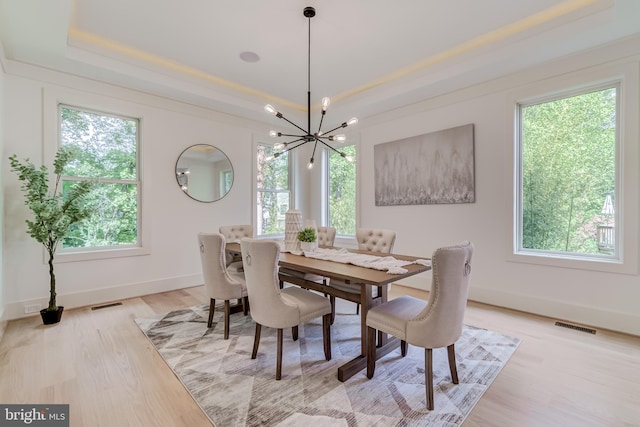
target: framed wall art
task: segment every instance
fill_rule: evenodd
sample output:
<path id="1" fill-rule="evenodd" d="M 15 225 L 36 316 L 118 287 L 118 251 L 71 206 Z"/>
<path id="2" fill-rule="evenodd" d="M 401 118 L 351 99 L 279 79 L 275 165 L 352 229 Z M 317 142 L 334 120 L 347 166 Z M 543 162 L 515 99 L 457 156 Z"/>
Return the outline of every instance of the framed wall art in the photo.
<path id="1" fill-rule="evenodd" d="M 461 126 L 421 135 L 381 144 L 374 146 L 375 194 L 375 206 L 475 203 L 474 129 L 474 124 L 468 124 Z"/>

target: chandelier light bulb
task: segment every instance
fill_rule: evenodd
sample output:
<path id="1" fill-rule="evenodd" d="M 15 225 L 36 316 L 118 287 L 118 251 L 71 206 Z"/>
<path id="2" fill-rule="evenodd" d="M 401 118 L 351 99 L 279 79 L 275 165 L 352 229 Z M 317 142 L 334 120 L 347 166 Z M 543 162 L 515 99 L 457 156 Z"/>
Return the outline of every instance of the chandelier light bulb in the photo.
<path id="1" fill-rule="evenodd" d="M 270 136 L 273 137 L 277 137 L 281 136 L 281 133 L 273 130 L 272 129 L 269 133 Z"/>
<path id="2" fill-rule="evenodd" d="M 354 125 L 358 123 L 358 119 L 355 117 L 354 117 L 350 119 L 346 122 L 347 124 L 348 125 Z"/>
<path id="3" fill-rule="evenodd" d="M 309 170 L 313 168 L 314 163 L 314 159 L 312 158 L 311 158 L 307 166 L 307 167 Z"/>
<path id="4" fill-rule="evenodd" d="M 277 113 L 277 111 L 272 105 L 268 104 L 264 107 L 265 112 L 270 113 L 268 114 L 276 115 Z"/>
<path id="5" fill-rule="evenodd" d="M 327 110 L 330 104 L 330 98 L 328 97 L 323 97 L 322 100 L 322 110 L 325 111 Z"/>
<path id="6" fill-rule="evenodd" d="M 284 148 L 285 146 L 285 144 L 283 143 L 277 143 L 275 144 L 274 144 L 273 148 L 277 150 L 280 150 Z"/>
<path id="7" fill-rule="evenodd" d="M 345 159 L 350 163 L 354 163 L 355 161 L 355 159 L 353 157 L 349 156 L 345 156 Z"/>
<path id="8" fill-rule="evenodd" d="M 270 155 L 272 156 L 268 156 L 265 158 L 265 162 L 269 162 L 274 159 L 274 156 Z"/>
<path id="9" fill-rule="evenodd" d="M 346 136 L 343 134 L 337 134 L 339 135 L 335 135 L 331 137 L 330 136 L 330 140 L 335 141 L 342 142 L 346 141 Z"/>

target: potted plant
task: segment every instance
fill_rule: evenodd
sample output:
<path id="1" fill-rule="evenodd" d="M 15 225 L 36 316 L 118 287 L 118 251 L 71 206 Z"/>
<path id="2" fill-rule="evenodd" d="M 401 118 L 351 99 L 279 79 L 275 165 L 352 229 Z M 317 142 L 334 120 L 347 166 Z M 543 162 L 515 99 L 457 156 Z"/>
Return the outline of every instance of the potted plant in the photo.
<path id="1" fill-rule="evenodd" d="M 301 250 L 306 251 L 311 251 L 315 250 L 316 246 L 316 233 L 314 228 L 307 227 L 299 231 L 298 235 L 298 239 L 300 242 Z"/>
<path id="2" fill-rule="evenodd" d="M 33 213 L 33 219 L 26 219 L 27 229 L 28 234 L 44 246 L 48 254 L 48 259 L 50 282 L 50 295 L 48 307 L 40 311 L 44 324 L 51 324 L 59 322 L 62 316 L 63 306 L 58 306 L 56 302 L 56 282 L 53 263 L 56 250 L 59 244 L 69 231 L 71 227 L 80 223 L 91 215 L 91 211 L 85 203 L 86 196 L 91 192 L 95 183 L 87 180 L 74 182 L 63 194 L 61 178 L 65 165 L 75 157 L 73 148 L 64 145 L 57 152 L 53 163 L 55 178 L 54 188 L 50 190 L 49 181 L 49 173 L 47 167 L 43 165 L 38 169 L 27 159 L 20 163 L 15 154 L 9 157 L 11 170 L 17 174 L 19 179 L 22 183 L 21 189 L 24 193 L 25 203 Z"/>

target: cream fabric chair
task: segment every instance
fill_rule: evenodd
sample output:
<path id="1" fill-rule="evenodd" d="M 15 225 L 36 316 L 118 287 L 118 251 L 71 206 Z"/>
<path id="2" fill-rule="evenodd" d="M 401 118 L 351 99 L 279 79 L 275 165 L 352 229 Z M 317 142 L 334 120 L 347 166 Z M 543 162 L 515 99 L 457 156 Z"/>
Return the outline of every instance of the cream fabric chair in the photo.
<path id="1" fill-rule="evenodd" d="M 248 308 L 247 303 L 247 289 L 243 275 L 231 274 L 226 270 L 225 253 L 225 246 L 226 242 L 223 234 L 213 233 L 198 233 L 198 240 L 200 249 L 201 261 L 206 293 L 210 300 L 208 327 L 212 327 L 212 321 L 216 299 L 224 300 L 224 340 L 228 339 L 229 335 L 229 318 L 232 308 L 230 304 L 230 299 L 240 299 L 242 302 L 242 308 L 245 315 L 247 315 Z"/>
<path id="2" fill-rule="evenodd" d="M 252 359 L 256 358 L 260 339 L 261 327 L 265 326 L 277 329 L 277 353 L 276 380 L 281 380 L 282 362 L 283 329 L 291 327 L 294 341 L 298 339 L 298 325 L 320 316 L 323 318 L 323 330 L 324 352 L 326 360 L 331 360 L 331 344 L 330 329 L 331 307 L 327 299 L 310 291 L 297 287 L 288 287 L 282 290 L 278 286 L 278 265 L 280 250 L 279 244 L 272 240 L 254 240 L 245 238 L 241 242 L 241 247 L 252 317 L 256 323 L 255 336 L 252 355 Z"/>
<path id="3" fill-rule="evenodd" d="M 319 226 L 317 229 L 317 242 L 318 246 L 325 246 L 330 247 L 334 246 L 335 239 L 336 233 L 336 228 L 330 227 Z"/>
<path id="4" fill-rule="evenodd" d="M 359 250 L 363 250 L 372 251 L 390 254 L 392 252 L 396 237 L 395 231 L 383 229 L 358 228 L 356 231 L 356 239 Z M 333 287 L 350 293 L 359 294 L 361 290 L 360 285 L 348 283 L 343 281 L 332 280 L 329 285 Z M 334 308 L 334 312 L 333 316 L 335 317 L 335 297 L 330 297 L 331 303 Z M 356 313 L 359 313 L 359 304 L 357 304 Z M 379 288 L 378 294 L 379 296 L 381 291 Z"/>
<path id="5" fill-rule="evenodd" d="M 253 238 L 253 229 L 252 225 L 230 225 L 226 226 L 220 226 L 219 231 L 225 238 L 229 242 L 239 242 L 243 238 Z M 230 272 L 243 273 L 243 268 L 242 261 L 240 256 L 235 257 L 227 252 L 227 268 Z"/>
<path id="6" fill-rule="evenodd" d="M 401 353 L 404 358 L 407 351 L 407 343 L 425 348 L 425 373 L 426 405 L 429 410 L 434 410 L 432 355 L 432 348 L 447 347 L 450 370 L 453 384 L 458 384 L 458 380 L 454 344 L 461 335 L 470 279 L 471 265 L 474 248 L 472 242 L 465 242 L 460 245 L 437 249 L 432 256 L 432 285 L 428 302 L 408 296 L 402 296 L 375 307 L 368 311 L 366 322 L 368 337 L 367 364 L 367 377 L 372 378 L 375 372 L 376 352 L 376 331 L 381 331 L 397 337 L 401 340 Z"/>

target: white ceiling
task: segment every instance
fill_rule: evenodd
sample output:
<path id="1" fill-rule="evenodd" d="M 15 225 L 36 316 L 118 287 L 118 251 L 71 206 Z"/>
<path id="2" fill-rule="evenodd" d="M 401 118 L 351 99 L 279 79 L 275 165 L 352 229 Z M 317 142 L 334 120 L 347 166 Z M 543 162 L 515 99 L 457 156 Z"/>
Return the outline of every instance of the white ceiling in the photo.
<path id="1" fill-rule="evenodd" d="M 316 106 L 323 95 L 333 98 L 326 122 L 340 122 L 353 115 L 363 118 L 531 66 L 541 62 L 640 33 L 640 0 L 349 0 L 107 0 L 0 0 L 0 37 L 9 68 L 23 62 L 157 94 L 254 119 L 270 121 L 261 109 L 267 101 L 287 115 L 300 115 L 306 110 L 308 21 L 301 13 L 306 5 L 316 7 L 317 16 L 311 19 L 311 103 Z M 240 52 L 255 52 L 261 59 L 253 64 L 240 59 Z"/>

